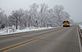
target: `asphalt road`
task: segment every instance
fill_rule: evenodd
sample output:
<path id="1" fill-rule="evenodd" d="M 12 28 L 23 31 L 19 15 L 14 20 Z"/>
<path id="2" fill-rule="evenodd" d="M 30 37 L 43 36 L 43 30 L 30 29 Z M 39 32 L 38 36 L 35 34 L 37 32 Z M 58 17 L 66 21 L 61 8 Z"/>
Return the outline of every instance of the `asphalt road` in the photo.
<path id="1" fill-rule="evenodd" d="M 75 27 L 62 28 L 64 27 L 50 29 L 46 30 L 37 31 L 29 32 L 19 33 L 15 34 L 11 35 L 13 34 L 6 36 L 0 36 L 0 52 L 80 52 L 80 43 L 79 38 L 80 40 L 79 36 L 78 27 L 74 26 Z"/>

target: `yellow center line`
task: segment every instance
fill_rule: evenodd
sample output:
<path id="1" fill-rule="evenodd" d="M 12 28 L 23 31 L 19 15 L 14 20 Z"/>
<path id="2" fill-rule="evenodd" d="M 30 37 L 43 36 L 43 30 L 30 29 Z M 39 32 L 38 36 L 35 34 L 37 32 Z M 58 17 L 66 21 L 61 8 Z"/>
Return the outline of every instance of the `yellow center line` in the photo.
<path id="1" fill-rule="evenodd" d="M 21 47 L 27 45 L 31 43 L 33 43 L 45 38 L 49 37 L 51 35 L 46 36 L 48 37 L 42 37 L 42 36 L 32 40 L 23 44 L 16 46 L 6 50 L 3 50 L 3 52 L 8 52 L 10 50 L 17 49 L 15 48 Z"/>
<path id="2" fill-rule="evenodd" d="M 11 45 L 4 48 L 1 48 L 0 50 L 4 52 L 8 52 L 9 49 L 14 49 L 25 45 L 31 43 L 35 42 L 43 38 L 41 37 L 43 36 L 37 36 L 39 37 L 35 37 L 26 41 L 20 42 L 16 44 Z M 62 28 L 61 30 L 63 30 Z M 59 29 L 59 31 L 60 31 L 60 30 Z M 44 36 L 44 38 L 45 38 L 45 37 Z"/>
<path id="3" fill-rule="evenodd" d="M 29 40 L 25 41 L 15 44 L 11 45 L 7 47 L 3 48 L 0 49 L 2 51 L 10 49 L 18 46 L 24 44 L 28 42 L 30 42 L 36 39 L 36 38 L 36 37 Z"/>
<path id="4" fill-rule="evenodd" d="M 20 45 L 9 49 L 13 50 L 11 49 L 17 49 L 15 48 L 21 47 L 34 42 L 38 41 L 38 38 L 37 40 L 31 41 L 27 43 Z M 8 49 L 6 50 L 2 51 L 4 52 L 8 52 L 10 50 Z"/>
<path id="5" fill-rule="evenodd" d="M 4 52 L 5 51 L 9 49 L 19 47 L 25 45 L 26 43 L 29 44 L 31 42 L 33 42 L 37 40 L 41 39 L 42 36 L 37 36 L 39 37 L 35 37 L 26 41 L 20 42 L 16 44 L 11 45 L 4 48 L 1 48 L 0 50 Z"/>
<path id="6" fill-rule="evenodd" d="M 43 36 L 39 37 L 41 36 L 37 37 L 36 39 L 32 39 L 28 42 L 24 42 L 23 44 L 19 45 L 17 45 L 8 49 L 4 49 L 3 52 L 8 52 L 9 50 L 16 49 L 16 48 L 24 46 L 29 44 L 32 43 L 39 41 L 41 39 L 47 38 L 45 37 L 41 37 Z M 48 37 L 48 36 L 47 35 L 47 37 Z"/>

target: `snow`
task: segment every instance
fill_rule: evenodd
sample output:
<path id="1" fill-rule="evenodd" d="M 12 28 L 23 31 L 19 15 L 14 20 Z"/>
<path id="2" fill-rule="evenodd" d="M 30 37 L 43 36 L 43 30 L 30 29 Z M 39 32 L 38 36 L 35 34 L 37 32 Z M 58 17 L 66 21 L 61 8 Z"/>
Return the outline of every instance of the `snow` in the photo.
<path id="1" fill-rule="evenodd" d="M 80 29 L 82 29 L 82 25 L 81 24 L 79 25 Z"/>
<path id="2" fill-rule="evenodd" d="M 23 32 L 36 31 L 41 30 L 55 28 L 53 27 L 37 27 L 39 28 L 35 27 L 33 27 L 27 28 L 29 27 L 26 28 L 21 30 L 17 29 L 18 30 L 14 29 L 14 30 L 9 28 L 5 28 L 1 30 L 0 31 L 0 35 L 5 35 L 17 33 Z"/>

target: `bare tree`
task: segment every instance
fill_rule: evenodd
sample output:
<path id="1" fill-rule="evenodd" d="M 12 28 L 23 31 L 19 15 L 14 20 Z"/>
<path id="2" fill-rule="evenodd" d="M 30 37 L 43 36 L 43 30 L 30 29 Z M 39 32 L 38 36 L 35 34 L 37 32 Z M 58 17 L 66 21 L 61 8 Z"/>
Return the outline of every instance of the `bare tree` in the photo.
<path id="1" fill-rule="evenodd" d="M 0 7 L 0 28 L 3 28 L 7 26 L 7 17 L 5 13 L 4 15 L 4 12 Z"/>
<path id="2" fill-rule="evenodd" d="M 62 17 L 61 16 L 64 9 L 64 7 L 60 5 L 56 5 L 55 7 L 54 5 L 54 11 L 55 17 L 56 17 L 58 22 L 56 22 L 60 27 L 62 24 L 62 19 L 61 21 Z"/>
<path id="3" fill-rule="evenodd" d="M 48 10 L 48 6 L 44 3 L 40 5 L 39 17 L 40 19 L 40 25 L 45 27 L 46 25 L 48 15 L 47 14 Z"/>
<path id="4" fill-rule="evenodd" d="M 20 27 L 21 21 L 21 17 L 24 15 L 23 10 L 20 9 L 20 10 L 13 11 L 12 13 L 13 14 L 9 16 L 11 17 L 8 18 L 10 18 L 10 22 L 14 25 L 16 26 L 16 28 L 17 30 L 19 25 Z"/>
<path id="5" fill-rule="evenodd" d="M 3 26 L 7 26 L 8 23 L 10 25 L 8 26 L 13 26 L 13 24 L 16 28 L 17 30 L 18 28 L 18 26 L 22 28 L 20 29 L 27 27 L 32 27 L 30 26 L 39 27 L 45 27 L 50 26 L 54 27 L 61 26 L 63 21 L 66 20 L 68 20 L 73 21 L 68 17 L 70 17 L 69 12 L 68 14 L 65 10 L 64 12 L 64 7 L 60 5 L 53 6 L 55 7 L 53 8 L 49 8 L 48 5 L 47 5 L 44 3 L 39 5 L 35 3 L 33 3 L 30 7 L 30 9 L 25 11 L 21 9 L 13 11 L 12 11 L 11 15 L 8 16 L 8 19 L 7 17 L 4 13 L 4 11 L 0 9 L 0 29 L 2 25 Z"/>
<path id="6" fill-rule="evenodd" d="M 29 17 L 30 25 L 33 26 L 38 26 L 37 22 L 38 24 L 38 8 L 39 6 L 35 3 L 31 5 L 29 12 Z"/>

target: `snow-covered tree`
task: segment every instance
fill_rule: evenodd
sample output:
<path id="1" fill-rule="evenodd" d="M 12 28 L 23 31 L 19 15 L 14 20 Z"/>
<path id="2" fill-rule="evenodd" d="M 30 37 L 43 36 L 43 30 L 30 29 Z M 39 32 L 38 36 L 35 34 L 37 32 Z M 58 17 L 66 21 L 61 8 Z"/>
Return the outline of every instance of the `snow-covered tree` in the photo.
<path id="1" fill-rule="evenodd" d="M 0 29 L 5 27 L 6 25 L 7 27 L 7 17 L 5 13 L 4 15 L 4 11 L 0 8 Z"/>
<path id="2" fill-rule="evenodd" d="M 57 19 L 56 18 L 57 22 L 56 23 L 60 26 L 62 21 L 61 20 L 61 15 L 63 10 L 64 10 L 63 6 L 57 5 L 55 6 L 54 7 L 54 14 Z"/>
<path id="3" fill-rule="evenodd" d="M 57 22 L 56 23 L 60 26 L 61 26 L 63 21 L 67 19 L 67 20 L 71 19 L 69 18 L 70 16 L 65 10 L 64 12 L 64 7 L 60 5 L 56 5 L 54 8 L 54 14 L 57 19 L 56 18 Z"/>
<path id="4" fill-rule="evenodd" d="M 19 10 L 12 11 L 11 15 L 8 16 L 8 19 L 7 17 L 4 13 L 3 10 L 0 9 L 0 29 L 2 25 L 3 26 L 7 26 L 8 23 L 9 26 L 13 26 L 13 24 L 16 28 L 17 30 L 19 26 L 21 29 L 27 27 L 33 27 L 31 26 L 38 27 L 48 27 L 49 26 L 54 27 L 61 26 L 63 21 L 66 20 L 68 20 L 72 22 L 72 20 L 68 17 L 70 17 L 69 13 L 65 11 L 63 6 L 59 5 L 55 5 L 53 8 L 49 8 L 47 4 L 44 3 L 39 5 L 35 3 L 33 3 L 30 7 L 29 11 L 28 9 L 26 10 L 19 9 Z"/>
<path id="5" fill-rule="evenodd" d="M 10 24 L 11 25 L 15 25 L 17 30 L 19 25 L 20 27 L 21 25 L 21 18 L 24 14 L 22 9 L 19 10 L 13 11 L 12 10 L 12 14 L 9 16 Z"/>
<path id="6" fill-rule="evenodd" d="M 39 5 L 38 5 L 35 3 L 31 5 L 30 8 L 29 13 L 29 17 L 30 25 L 32 26 L 36 26 L 37 28 L 38 24 L 38 11 Z"/>
<path id="7" fill-rule="evenodd" d="M 46 25 L 47 27 L 47 23 L 48 13 L 48 6 L 47 5 L 43 3 L 43 4 L 40 5 L 39 17 L 40 25 L 41 26 L 45 27 Z"/>

